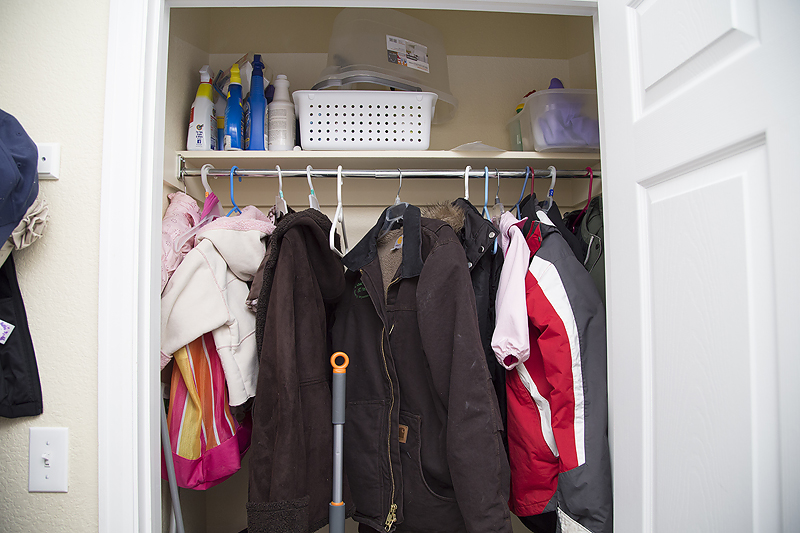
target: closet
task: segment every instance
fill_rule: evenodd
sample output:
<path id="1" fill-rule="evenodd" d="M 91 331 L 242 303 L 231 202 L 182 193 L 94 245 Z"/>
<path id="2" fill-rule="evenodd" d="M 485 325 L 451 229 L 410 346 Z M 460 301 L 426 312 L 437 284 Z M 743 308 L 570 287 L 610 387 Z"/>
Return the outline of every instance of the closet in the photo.
<path id="1" fill-rule="evenodd" d="M 287 73 L 293 90 L 310 88 L 326 63 L 330 23 L 339 8 L 283 7 L 210 8 L 211 0 L 150 0 L 137 3 L 112 0 L 106 122 L 100 279 L 99 459 L 101 531 L 155 531 L 159 504 L 168 501 L 159 485 L 157 373 L 149 362 L 158 345 L 157 288 L 146 290 L 156 278 L 159 194 L 185 188 L 178 178 L 183 154 L 186 167 L 273 169 L 336 168 L 355 169 L 472 168 L 599 168 L 600 154 L 456 153 L 448 150 L 476 140 L 501 149 L 511 148 L 505 126 L 521 96 L 559 76 L 569 88 L 599 88 L 605 212 L 610 426 L 616 531 L 789 530 L 798 520 L 800 464 L 794 456 L 800 400 L 796 318 L 798 253 L 794 243 L 794 203 L 800 192 L 795 178 L 798 102 L 791 92 L 799 77 L 790 51 L 800 49 L 796 4 L 781 0 L 676 1 L 573 0 L 431 3 L 438 11 L 421 2 L 381 2 L 386 7 L 424 6 L 410 12 L 444 33 L 452 93 L 460 100 L 455 120 L 432 129 L 432 148 L 426 152 L 181 154 L 200 67 L 224 68 L 247 52 L 260 52 L 274 71 Z M 184 515 L 195 531 L 239 531 L 247 494 L 246 476 L 228 481 L 209 493 L 187 493 Z M 396 179 L 345 178 L 343 196 L 349 241 L 356 242 L 397 193 Z M 402 200 L 422 204 L 463 195 L 460 180 L 413 180 L 404 180 Z M 235 188 L 237 202 L 268 208 L 277 194 L 276 179 L 245 178 Z M 555 199 L 564 210 L 585 201 L 588 180 L 565 179 L 557 181 Z M 305 177 L 285 179 L 284 191 L 288 204 L 302 208 L 308 193 Z M 330 178 L 314 178 L 323 211 L 331 217 L 336 194 Z M 502 203 L 512 205 L 520 193 L 521 179 L 501 182 Z M 457 11 L 478 9 L 567 14 L 571 16 Z M 483 179 L 473 179 L 469 198 L 483 200 Z M 186 191 L 198 198 L 202 190 L 198 177 L 186 180 Z M 211 187 L 225 200 L 227 180 L 216 178 Z M 540 179 L 534 189 L 542 197 L 547 185 Z"/>
<path id="2" fill-rule="evenodd" d="M 188 113 L 197 85 L 199 68 L 208 63 L 214 71 L 225 69 L 245 53 L 259 53 L 275 74 L 287 74 L 291 91 L 311 89 L 326 64 L 332 22 L 342 8 L 175 8 L 170 11 L 163 185 L 165 209 L 167 193 L 182 189 L 201 201 L 204 193 L 199 177 L 191 176 L 180 181 L 181 169 L 196 170 L 208 163 L 227 173 L 234 164 L 240 169 L 303 169 L 310 164 L 314 169 L 387 170 L 385 179 L 345 177 L 342 192 L 348 241 L 351 247 L 372 227 L 381 211 L 393 202 L 398 186 L 396 169 L 464 169 L 469 164 L 475 173 L 489 167 L 489 208 L 499 187 L 494 170 L 546 169 L 550 164 L 561 170 L 600 169 L 600 153 L 544 153 L 513 151 L 506 122 L 514 116 L 516 105 L 529 91 L 547 89 L 551 78 L 559 78 L 568 89 L 597 89 L 592 17 L 410 9 L 402 11 L 437 28 L 444 37 L 451 93 L 458 99 L 458 109 L 452 121 L 432 126 L 429 151 L 401 151 L 185 152 Z M 186 531 L 237 532 L 246 527 L 247 463 L 235 476 L 207 491 L 180 490 Z M 421 206 L 464 196 L 464 179 L 406 178 L 402 185 L 402 200 Z M 246 177 L 233 183 L 237 205 L 254 205 L 266 212 L 274 204 L 279 182 L 273 177 Z M 586 204 L 589 178 L 564 178 L 556 180 L 555 199 L 564 212 Z M 283 177 L 283 195 L 290 206 L 298 211 L 308 206 L 308 184 L 305 176 Z M 323 211 L 332 218 L 336 207 L 336 178 L 314 176 L 314 187 Z M 507 207 L 519 201 L 523 179 L 501 179 L 498 196 Z M 230 206 L 229 177 L 210 178 L 211 187 L 225 206 Z M 472 177 L 468 197 L 480 209 L 484 202 L 485 178 Z M 504 151 L 450 151 L 455 147 L 477 141 Z M 545 198 L 551 180 L 535 178 L 533 188 L 539 198 Z M 600 180 L 594 180 L 593 194 L 601 193 Z M 165 524 L 170 514 L 166 502 L 162 507 Z M 162 487 L 163 501 L 169 500 L 166 482 Z"/>

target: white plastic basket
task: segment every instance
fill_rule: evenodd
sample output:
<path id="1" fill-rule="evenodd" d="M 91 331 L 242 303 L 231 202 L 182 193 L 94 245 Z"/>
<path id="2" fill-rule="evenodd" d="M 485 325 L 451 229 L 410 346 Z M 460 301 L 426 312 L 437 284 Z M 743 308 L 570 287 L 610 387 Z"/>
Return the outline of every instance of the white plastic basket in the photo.
<path id="1" fill-rule="evenodd" d="M 430 126 L 438 95 L 430 92 L 322 90 L 318 91 L 294 91 L 293 97 L 300 128 L 301 145 L 304 150 L 427 150 L 430 144 Z"/>

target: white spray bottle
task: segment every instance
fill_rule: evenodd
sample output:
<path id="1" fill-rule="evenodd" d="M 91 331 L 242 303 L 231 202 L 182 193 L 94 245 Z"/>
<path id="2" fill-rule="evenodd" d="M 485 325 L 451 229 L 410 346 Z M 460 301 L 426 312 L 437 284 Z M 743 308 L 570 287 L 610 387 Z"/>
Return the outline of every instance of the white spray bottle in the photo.
<path id="1" fill-rule="evenodd" d="M 198 88 L 195 99 L 192 105 L 187 138 L 187 150 L 217 150 L 217 124 L 212 95 L 212 73 L 208 65 L 204 65 L 200 71 L 201 77 L 201 82 Z"/>
<path id="2" fill-rule="evenodd" d="M 278 74 L 274 82 L 275 92 L 272 102 L 268 106 L 268 140 L 269 150 L 293 150 L 295 143 L 295 109 L 289 93 L 289 82 L 286 75 Z"/>

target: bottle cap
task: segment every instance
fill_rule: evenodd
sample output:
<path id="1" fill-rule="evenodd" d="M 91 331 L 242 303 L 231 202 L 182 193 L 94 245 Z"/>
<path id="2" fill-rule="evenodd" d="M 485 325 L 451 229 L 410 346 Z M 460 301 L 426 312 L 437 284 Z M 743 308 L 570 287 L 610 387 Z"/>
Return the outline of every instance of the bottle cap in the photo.
<path id="1" fill-rule="evenodd" d="M 230 84 L 237 84 L 241 85 L 242 81 L 241 79 L 239 65 L 235 62 L 231 68 L 231 73 Z"/>
<path id="2" fill-rule="evenodd" d="M 201 78 L 201 82 L 204 83 L 211 83 L 212 77 L 212 72 L 209 65 L 204 65 L 200 70 Z"/>
<path id="3" fill-rule="evenodd" d="M 262 69 L 264 68 L 264 64 L 261 60 L 261 55 L 259 54 L 254 54 L 254 60 L 252 64 L 254 70 L 254 74 L 261 75 L 262 73 Z"/>

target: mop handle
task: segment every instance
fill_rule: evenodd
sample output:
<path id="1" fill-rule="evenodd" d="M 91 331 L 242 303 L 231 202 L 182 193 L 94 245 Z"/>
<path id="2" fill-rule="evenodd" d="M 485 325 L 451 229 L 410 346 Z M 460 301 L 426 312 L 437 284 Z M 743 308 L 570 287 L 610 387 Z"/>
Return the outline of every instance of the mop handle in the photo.
<path id="1" fill-rule="evenodd" d="M 333 485 L 332 500 L 329 506 L 329 533 L 344 533 L 345 511 L 345 506 L 342 500 L 343 466 L 343 426 L 345 422 L 345 400 L 346 368 L 350 362 L 348 356 L 342 352 L 337 352 L 332 355 L 330 361 L 333 368 L 332 385 L 332 404 L 333 442 Z M 344 361 L 340 366 L 336 361 L 340 356 Z"/>

